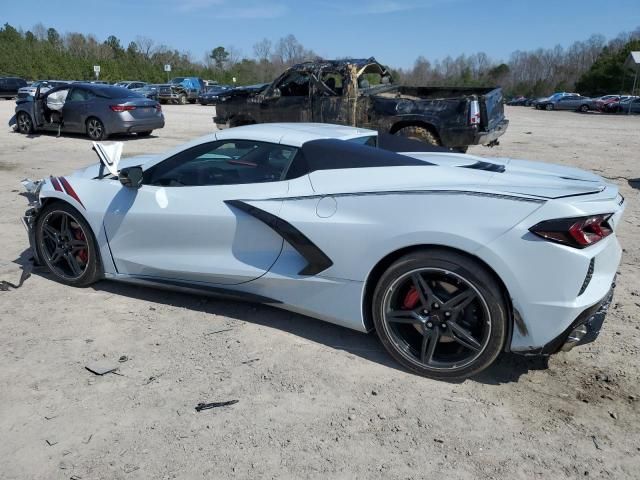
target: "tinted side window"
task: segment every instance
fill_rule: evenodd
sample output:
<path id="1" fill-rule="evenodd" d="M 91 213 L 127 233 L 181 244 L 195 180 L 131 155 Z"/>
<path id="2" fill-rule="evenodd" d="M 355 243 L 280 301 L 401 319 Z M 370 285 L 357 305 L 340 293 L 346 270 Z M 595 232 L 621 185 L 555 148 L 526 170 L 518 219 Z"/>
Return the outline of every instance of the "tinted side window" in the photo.
<path id="1" fill-rule="evenodd" d="M 67 99 L 67 101 L 76 102 L 81 101 L 85 101 L 89 100 L 92 96 L 88 91 L 76 88 L 71 91 L 71 92 Z"/>
<path id="2" fill-rule="evenodd" d="M 160 186 L 192 186 L 225 185 L 272 182 L 282 180 L 297 151 L 296 148 L 282 145 L 242 140 L 226 140 L 197 146 L 182 152 L 168 159 L 145 172 L 144 184 Z"/>

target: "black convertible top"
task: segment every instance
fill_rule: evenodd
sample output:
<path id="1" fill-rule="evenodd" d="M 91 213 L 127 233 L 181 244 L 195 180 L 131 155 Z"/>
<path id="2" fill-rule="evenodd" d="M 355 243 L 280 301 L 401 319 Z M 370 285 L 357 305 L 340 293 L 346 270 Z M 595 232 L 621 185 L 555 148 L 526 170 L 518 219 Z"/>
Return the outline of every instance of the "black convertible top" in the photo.
<path id="1" fill-rule="evenodd" d="M 427 166 L 434 165 L 428 162 L 379 148 L 372 147 L 354 142 L 336 139 L 319 139 L 304 143 L 295 158 L 287 174 L 287 178 L 295 178 L 314 171 L 323 170 L 380 167 L 417 166 Z"/>

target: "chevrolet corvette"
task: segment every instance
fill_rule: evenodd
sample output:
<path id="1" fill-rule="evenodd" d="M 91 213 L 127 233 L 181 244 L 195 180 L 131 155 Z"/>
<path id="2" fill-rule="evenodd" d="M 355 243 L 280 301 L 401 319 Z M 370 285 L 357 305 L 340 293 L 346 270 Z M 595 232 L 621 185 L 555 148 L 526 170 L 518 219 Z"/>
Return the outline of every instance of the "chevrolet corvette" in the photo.
<path id="1" fill-rule="evenodd" d="M 330 124 L 254 124 L 216 132 L 161 154 L 120 159 L 123 144 L 93 144 L 100 161 L 73 174 L 26 182 L 32 201 L 24 217 L 35 262 L 44 266 L 57 281 L 82 288 L 102 279 L 244 299 L 280 307 L 363 332 L 375 331 L 389 354 L 410 371 L 432 378 L 461 380 L 489 367 L 503 351 L 546 356 L 596 339 L 611 297 L 622 250 L 615 235 L 625 204 L 617 188 L 596 175 L 576 168 L 512 159 L 487 159 L 444 151 L 422 151 L 391 142 L 383 145 L 374 131 Z"/>

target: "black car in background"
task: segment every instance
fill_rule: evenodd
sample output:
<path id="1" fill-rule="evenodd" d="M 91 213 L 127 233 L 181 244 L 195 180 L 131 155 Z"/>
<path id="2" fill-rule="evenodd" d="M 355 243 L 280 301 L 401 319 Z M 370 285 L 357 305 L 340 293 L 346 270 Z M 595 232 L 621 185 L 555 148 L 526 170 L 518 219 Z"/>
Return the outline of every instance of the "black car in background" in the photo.
<path id="1" fill-rule="evenodd" d="M 18 77 L 0 77 L 0 98 L 11 99 L 18 97 L 18 90 L 23 87 L 27 86 L 27 82 L 23 79 Z"/>
<path id="2" fill-rule="evenodd" d="M 132 91 L 137 93 L 149 99 L 153 100 L 158 101 L 158 89 L 157 85 L 148 84 L 144 84 L 142 87 L 131 88 Z"/>
<path id="3" fill-rule="evenodd" d="M 215 86 L 210 86 L 205 89 L 198 95 L 197 100 L 201 105 L 215 105 L 218 101 L 219 95 L 224 92 L 229 91 L 232 87 L 225 85 L 213 85 Z"/>

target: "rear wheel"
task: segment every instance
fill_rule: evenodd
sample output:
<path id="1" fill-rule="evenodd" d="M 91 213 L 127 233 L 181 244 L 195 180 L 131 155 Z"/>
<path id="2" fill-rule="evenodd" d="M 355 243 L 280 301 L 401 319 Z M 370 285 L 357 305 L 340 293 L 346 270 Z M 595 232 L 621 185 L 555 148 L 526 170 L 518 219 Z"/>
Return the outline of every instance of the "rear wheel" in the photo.
<path id="1" fill-rule="evenodd" d="M 500 286 L 491 274 L 479 263 L 461 254 L 445 250 L 436 249 L 417 252 L 404 256 L 390 266 L 380 279 L 373 295 L 373 318 L 377 333 L 384 346 L 397 361 L 410 370 L 423 376 L 439 379 L 463 379 L 478 373 L 493 363 L 500 353 L 505 342 L 507 327 L 507 311 Z"/>
<path id="2" fill-rule="evenodd" d="M 441 144 L 439 140 L 434 133 L 427 129 L 423 127 L 415 126 L 409 126 L 399 129 L 395 134 L 408 138 L 421 141 L 434 146 L 440 146 Z"/>
<path id="3" fill-rule="evenodd" d="M 36 225 L 36 248 L 45 265 L 57 280 L 68 285 L 82 287 L 90 285 L 99 279 L 101 275 L 95 238 L 88 224 L 76 209 L 66 203 L 56 202 L 45 207 L 39 216 Z"/>
<path id="4" fill-rule="evenodd" d="M 104 125 L 98 118 L 92 117 L 87 120 L 86 125 L 86 133 L 92 140 L 97 141 L 102 140 L 107 138 L 106 131 Z"/>
<path id="5" fill-rule="evenodd" d="M 581 107 L 580 105 L 579 111 L 583 113 L 587 113 L 589 110 L 589 106 L 587 105 L 582 105 Z"/>
<path id="6" fill-rule="evenodd" d="M 20 112 L 17 116 L 16 120 L 19 132 L 23 134 L 29 134 L 33 133 L 34 129 L 33 122 L 29 114 L 24 112 Z"/>

